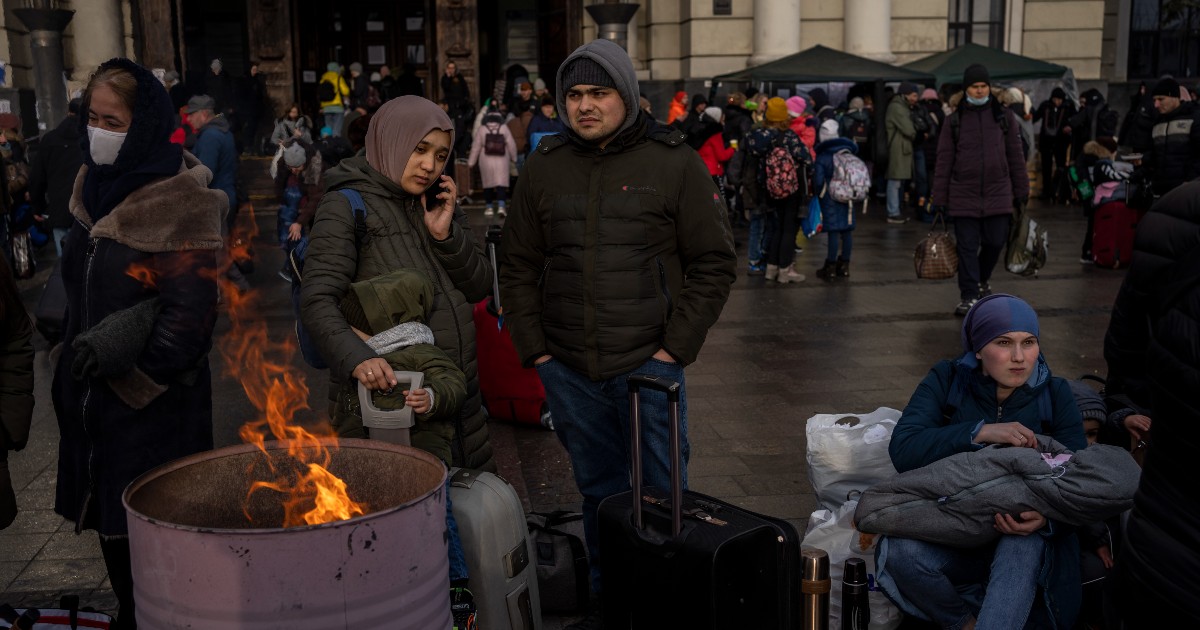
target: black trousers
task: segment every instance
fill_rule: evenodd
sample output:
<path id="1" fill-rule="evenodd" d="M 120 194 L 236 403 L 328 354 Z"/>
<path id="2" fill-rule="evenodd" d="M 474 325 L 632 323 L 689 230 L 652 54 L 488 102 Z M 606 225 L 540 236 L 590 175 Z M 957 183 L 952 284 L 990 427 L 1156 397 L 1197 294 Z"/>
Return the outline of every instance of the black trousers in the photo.
<path id="1" fill-rule="evenodd" d="M 1011 221 L 1011 213 L 981 218 L 954 217 L 954 227 L 958 259 L 958 282 L 961 299 L 968 300 L 978 298 L 980 285 L 988 283 L 996 264 L 1006 247 Z"/>
<path id="2" fill-rule="evenodd" d="M 1045 199 L 1055 199 L 1059 192 L 1059 179 L 1066 177 L 1066 161 L 1068 144 L 1055 137 L 1043 137 L 1039 137 L 1039 150 L 1041 157 L 1042 191 L 1041 195 Z"/>
<path id="3" fill-rule="evenodd" d="M 100 538 L 100 544 L 103 556 L 109 576 L 109 580 L 119 604 L 119 608 L 116 623 L 112 626 L 113 630 L 136 630 L 135 607 L 133 595 L 133 582 L 130 553 L 130 546 L 128 538 L 115 539 L 108 539 Z"/>

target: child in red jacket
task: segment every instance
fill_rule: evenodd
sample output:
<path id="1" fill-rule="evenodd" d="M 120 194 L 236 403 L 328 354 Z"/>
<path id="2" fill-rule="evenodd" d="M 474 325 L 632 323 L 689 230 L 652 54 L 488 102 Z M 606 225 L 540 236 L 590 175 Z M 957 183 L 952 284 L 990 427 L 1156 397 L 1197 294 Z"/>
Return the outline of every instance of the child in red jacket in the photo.
<path id="1" fill-rule="evenodd" d="M 723 135 L 724 114 L 720 107 L 712 106 L 704 110 L 703 119 L 707 124 L 704 129 L 711 132 L 710 136 L 705 139 L 698 152 L 707 167 L 710 174 L 724 197 L 723 177 L 726 163 L 733 157 L 737 147 L 726 145 Z"/>

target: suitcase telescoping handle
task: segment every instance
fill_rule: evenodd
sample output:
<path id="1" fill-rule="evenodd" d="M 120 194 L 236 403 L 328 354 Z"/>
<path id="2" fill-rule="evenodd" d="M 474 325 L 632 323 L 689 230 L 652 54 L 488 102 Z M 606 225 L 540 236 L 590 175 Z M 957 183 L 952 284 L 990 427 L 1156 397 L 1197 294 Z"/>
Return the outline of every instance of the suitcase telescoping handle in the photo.
<path id="1" fill-rule="evenodd" d="M 487 251 L 493 272 L 493 302 L 496 312 L 500 314 L 499 324 L 502 328 L 503 316 L 503 312 L 501 306 L 498 277 L 499 271 L 497 264 L 496 250 L 501 240 L 502 231 L 500 225 L 493 225 L 488 228 L 486 235 Z"/>
<path id="2" fill-rule="evenodd" d="M 679 410 L 682 387 L 680 383 L 658 376 L 643 374 L 634 374 L 628 378 L 627 383 L 630 399 L 632 477 L 635 525 L 638 530 L 644 529 L 642 485 L 641 421 L 639 408 L 640 391 L 643 387 L 666 393 L 668 400 L 668 413 L 671 471 L 671 493 L 672 537 L 678 536 L 682 529 L 682 502 L 681 437 Z"/>

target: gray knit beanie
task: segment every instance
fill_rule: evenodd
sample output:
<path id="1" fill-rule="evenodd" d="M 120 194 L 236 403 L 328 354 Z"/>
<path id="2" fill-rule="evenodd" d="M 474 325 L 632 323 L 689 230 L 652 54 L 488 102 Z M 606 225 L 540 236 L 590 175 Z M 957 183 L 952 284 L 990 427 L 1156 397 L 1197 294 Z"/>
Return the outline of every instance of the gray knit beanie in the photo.
<path id="1" fill-rule="evenodd" d="M 617 87 L 616 82 L 600 64 L 587 57 L 579 57 L 572 62 L 563 73 L 562 78 L 563 83 L 562 90 L 568 90 L 577 85 L 592 85 L 613 88 Z"/>

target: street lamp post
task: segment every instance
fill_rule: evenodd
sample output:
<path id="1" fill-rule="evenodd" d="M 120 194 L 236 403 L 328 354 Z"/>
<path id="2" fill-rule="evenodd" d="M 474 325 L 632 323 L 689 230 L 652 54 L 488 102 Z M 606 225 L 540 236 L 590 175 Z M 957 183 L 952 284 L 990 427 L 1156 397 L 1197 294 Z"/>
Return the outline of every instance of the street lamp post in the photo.
<path id="1" fill-rule="evenodd" d="M 610 40 L 628 51 L 628 24 L 641 5 L 634 3 L 624 3 L 612 1 L 606 1 L 605 3 L 586 6 L 585 8 L 597 24 L 599 37 Z"/>
<path id="2" fill-rule="evenodd" d="M 64 76 L 65 67 L 62 34 L 73 15 L 74 11 L 44 7 L 40 8 L 18 8 L 13 11 L 29 31 L 35 74 L 36 109 L 39 131 L 43 131 L 58 124 L 67 114 L 67 92 Z M 50 4 L 43 0 L 42 5 Z"/>

